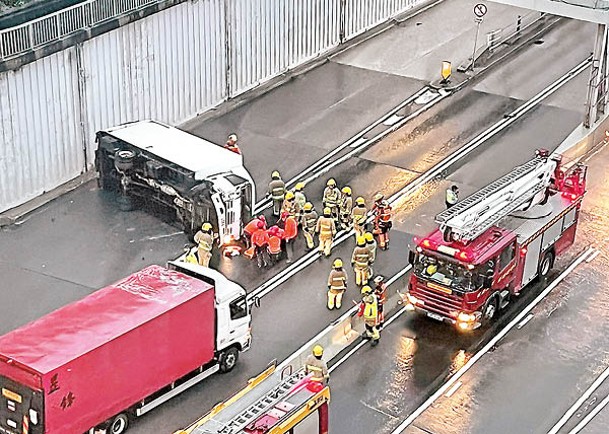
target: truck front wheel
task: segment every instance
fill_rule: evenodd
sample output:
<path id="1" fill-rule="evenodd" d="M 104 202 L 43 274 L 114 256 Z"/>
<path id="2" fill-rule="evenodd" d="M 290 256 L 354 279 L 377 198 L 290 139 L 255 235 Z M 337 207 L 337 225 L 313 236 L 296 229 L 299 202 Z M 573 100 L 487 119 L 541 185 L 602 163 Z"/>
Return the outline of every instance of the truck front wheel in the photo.
<path id="1" fill-rule="evenodd" d="M 492 296 L 487 302 L 482 312 L 482 320 L 484 324 L 489 324 L 495 319 L 497 315 L 499 310 L 499 305 L 497 296 Z"/>
<path id="2" fill-rule="evenodd" d="M 220 354 L 219 360 L 220 368 L 220 372 L 225 373 L 231 371 L 235 366 L 238 360 L 239 354 L 238 350 L 234 347 L 232 347 L 227 349 Z"/>
<path id="3" fill-rule="evenodd" d="M 122 413 L 116 416 L 115 416 L 110 425 L 108 430 L 109 434 L 123 434 L 127 429 L 129 424 L 129 420 L 127 414 Z"/>
<path id="4" fill-rule="evenodd" d="M 552 269 L 554 259 L 554 255 L 552 251 L 549 251 L 545 253 L 539 266 L 539 271 L 538 273 L 540 278 L 545 278 L 548 274 L 551 269 Z"/>

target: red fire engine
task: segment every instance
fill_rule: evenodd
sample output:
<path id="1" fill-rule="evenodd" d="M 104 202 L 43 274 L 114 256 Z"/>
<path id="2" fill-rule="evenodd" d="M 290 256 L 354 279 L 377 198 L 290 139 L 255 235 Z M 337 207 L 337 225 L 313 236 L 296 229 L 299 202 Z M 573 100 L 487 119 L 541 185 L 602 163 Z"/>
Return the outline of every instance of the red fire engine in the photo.
<path id="1" fill-rule="evenodd" d="M 461 330 L 475 329 L 492 320 L 533 278 L 546 276 L 553 266 L 556 257 L 573 244 L 581 205 L 585 192 L 587 167 L 577 164 L 568 169 L 561 167 L 562 156 L 538 149 L 534 158 L 436 216 L 435 220 L 439 227 L 427 237 L 415 240 L 417 244 L 416 251 L 410 251 L 409 262 L 414 266 L 405 300 L 407 309 L 424 313 L 429 317 L 456 325 Z"/>

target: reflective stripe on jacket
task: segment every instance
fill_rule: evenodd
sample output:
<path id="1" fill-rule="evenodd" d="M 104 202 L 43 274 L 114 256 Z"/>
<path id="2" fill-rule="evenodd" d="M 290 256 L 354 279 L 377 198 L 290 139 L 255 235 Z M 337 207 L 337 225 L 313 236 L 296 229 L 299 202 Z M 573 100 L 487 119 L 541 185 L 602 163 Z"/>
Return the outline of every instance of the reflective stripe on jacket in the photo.
<path id="1" fill-rule="evenodd" d="M 336 229 L 334 221 L 331 217 L 321 216 L 317 222 L 316 228 L 316 232 L 318 232 L 320 236 L 325 237 L 333 237 L 336 232 Z"/>
<path id="2" fill-rule="evenodd" d="M 345 271 L 343 270 L 332 269 L 329 276 L 328 281 L 328 286 L 333 290 L 346 290 L 347 275 Z"/>
<path id="3" fill-rule="evenodd" d="M 336 207 L 340 198 L 340 191 L 335 187 L 326 187 L 324 191 L 323 198 L 323 202 L 325 206 L 332 208 Z"/>
<path id="4" fill-rule="evenodd" d="M 355 266 L 360 268 L 364 268 L 368 267 L 370 259 L 370 252 L 366 246 L 356 246 L 353 252 L 351 261 Z"/>
<path id="5" fill-rule="evenodd" d="M 317 222 L 318 218 L 317 212 L 315 210 L 311 210 L 304 213 L 301 219 L 301 223 L 303 227 L 303 231 L 304 230 L 310 233 L 315 232 Z"/>
<path id="6" fill-rule="evenodd" d="M 208 252 L 211 252 L 213 245 L 213 238 L 211 234 L 202 232 L 203 231 L 198 231 L 194 238 L 195 242 L 197 242 L 198 246 L 198 248 L 204 250 Z"/>
<path id="7" fill-rule="evenodd" d="M 358 224 L 362 224 L 365 220 L 367 212 L 367 210 L 365 206 L 361 206 L 357 205 L 352 209 L 352 217 L 354 222 Z"/>
<path id="8" fill-rule="evenodd" d="M 276 180 L 272 180 L 269 184 L 269 191 L 271 195 L 273 200 L 283 200 L 285 195 L 285 183 L 280 179 L 274 179 Z"/>

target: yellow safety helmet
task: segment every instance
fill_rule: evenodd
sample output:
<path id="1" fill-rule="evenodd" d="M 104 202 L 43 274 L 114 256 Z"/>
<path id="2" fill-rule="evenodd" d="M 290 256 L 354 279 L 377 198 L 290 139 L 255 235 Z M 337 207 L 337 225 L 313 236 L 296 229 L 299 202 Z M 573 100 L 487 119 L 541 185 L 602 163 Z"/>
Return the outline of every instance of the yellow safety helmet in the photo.
<path id="1" fill-rule="evenodd" d="M 327 182 L 327 186 L 332 187 L 336 186 L 336 180 L 335 182 L 334 178 L 330 178 Z"/>
<path id="2" fill-rule="evenodd" d="M 378 193 L 374 196 L 374 200 L 377 201 L 379 201 L 383 199 L 384 199 L 384 195 L 380 193 Z"/>
<path id="3" fill-rule="evenodd" d="M 206 222 L 202 224 L 201 229 L 204 231 L 208 231 L 212 229 L 212 225 L 208 222 Z"/>
<path id="4" fill-rule="evenodd" d="M 370 286 L 366 285 L 364 286 L 363 286 L 361 290 L 361 294 L 368 294 L 372 293 L 372 288 Z"/>
<path id="5" fill-rule="evenodd" d="M 318 344 L 314 346 L 312 351 L 313 355 L 317 357 L 321 357 L 323 354 L 324 350 L 322 346 Z"/>
<path id="6" fill-rule="evenodd" d="M 272 172 L 271 177 L 274 179 L 279 179 L 280 177 L 280 173 L 276 170 Z"/>
<path id="7" fill-rule="evenodd" d="M 352 194 L 352 191 L 350 187 L 348 186 L 344 186 L 346 187 L 343 187 L 341 191 L 342 191 L 342 193 L 350 195 Z"/>
<path id="8" fill-rule="evenodd" d="M 342 268 L 343 266 L 343 261 L 339 258 L 338 258 L 334 260 L 333 265 L 334 268 Z"/>
<path id="9" fill-rule="evenodd" d="M 290 200 L 294 199 L 294 197 L 295 197 L 293 192 L 289 191 L 288 191 L 285 196 L 285 199 Z"/>
<path id="10" fill-rule="evenodd" d="M 330 216 L 331 214 L 331 209 L 328 207 L 327 207 L 323 209 L 324 216 Z"/>
<path id="11" fill-rule="evenodd" d="M 368 242 L 372 242 L 374 239 L 374 237 L 372 233 L 370 232 L 366 232 L 364 235 L 365 240 Z"/>
<path id="12" fill-rule="evenodd" d="M 364 236 L 358 236 L 357 239 L 357 246 L 364 246 L 366 244 L 366 240 Z"/>
<path id="13" fill-rule="evenodd" d="M 300 191 L 300 190 L 304 189 L 305 185 L 305 183 L 301 182 L 300 182 L 295 185 L 295 189 L 296 191 Z"/>
<path id="14" fill-rule="evenodd" d="M 429 264 L 426 269 L 426 273 L 431 276 L 432 275 L 436 273 L 438 268 L 437 265 L 433 264 Z"/>
<path id="15" fill-rule="evenodd" d="M 356 204 L 360 205 L 364 205 L 365 203 L 365 199 L 361 196 L 356 199 Z"/>
<path id="16" fill-rule="evenodd" d="M 310 202 L 306 202 L 303 208 L 304 208 L 305 211 L 311 211 L 313 208 L 313 204 Z"/>

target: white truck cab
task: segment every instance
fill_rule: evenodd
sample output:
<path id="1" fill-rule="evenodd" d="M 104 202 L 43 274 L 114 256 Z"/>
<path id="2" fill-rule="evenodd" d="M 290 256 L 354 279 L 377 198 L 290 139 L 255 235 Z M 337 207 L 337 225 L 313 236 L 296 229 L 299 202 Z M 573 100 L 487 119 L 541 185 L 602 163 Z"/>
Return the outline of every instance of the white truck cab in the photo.
<path id="1" fill-rule="evenodd" d="M 136 197 L 174 210 L 187 232 L 193 236 L 203 223 L 209 221 L 218 233 L 222 245 L 239 238 L 243 223 L 251 218 L 255 193 L 255 187 L 252 177 L 245 167 L 242 155 L 176 128 L 151 120 L 130 123 L 100 131 L 95 135 L 98 146 L 96 153 L 96 168 L 99 173 L 99 184 L 101 188 L 120 192 L 119 203 L 124 210 L 132 209 L 132 198 Z"/>

